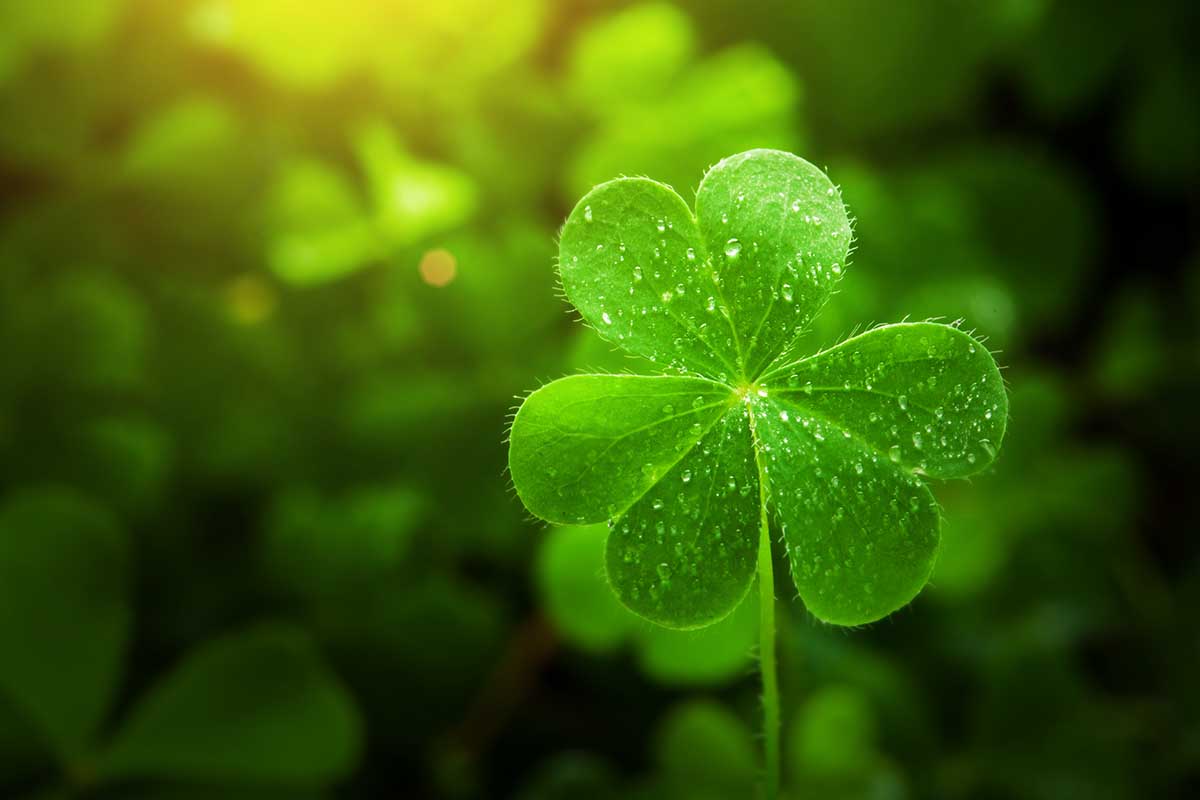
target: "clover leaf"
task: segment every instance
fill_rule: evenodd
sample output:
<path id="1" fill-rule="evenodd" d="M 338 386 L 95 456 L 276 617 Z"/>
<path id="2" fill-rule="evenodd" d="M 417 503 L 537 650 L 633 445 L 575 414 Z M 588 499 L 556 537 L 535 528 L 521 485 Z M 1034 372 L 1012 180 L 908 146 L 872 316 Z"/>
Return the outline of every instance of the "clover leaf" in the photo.
<path id="1" fill-rule="evenodd" d="M 325 663 L 308 633 L 283 623 L 266 623 L 201 645 L 140 698 L 114 727 L 104 725 L 119 695 L 132 626 L 132 543 L 118 519 L 102 505 L 67 488 L 29 487 L 12 490 L 0 500 L 0 740 L 13 722 L 34 732 L 31 760 L 42 750 L 58 763 L 42 777 L 56 775 L 70 791 L 127 796 L 131 784 L 163 784 L 163 789 L 201 784 L 223 797 L 243 786 L 254 789 L 256 798 L 275 787 L 291 791 L 323 787 L 347 775 L 357 763 L 362 747 L 362 724 L 353 699 Z"/>
<path id="2" fill-rule="evenodd" d="M 746 596 L 758 568 L 769 576 L 769 519 L 777 523 L 799 595 L 813 616 L 849 626 L 877 620 L 908 603 L 928 581 L 939 545 L 939 513 L 925 479 L 965 477 L 992 463 L 1004 435 L 1008 401 L 994 358 L 980 342 L 955 326 L 924 322 L 880 326 L 809 357 L 796 356 L 792 344 L 829 299 L 844 271 L 851 244 L 851 225 L 837 189 L 820 169 L 787 152 L 754 150 L 727 158 L 708 171 L 697 193 L 694 213 L 670 187 L 646 178 L 620 178 L 597 186 L 578 203 L 561 231 L 560 270 L 565 295 L 603 338 L 671 370 L 658 376 L 583 374 L 557 380 L 528 395 L 512 422 L 509 465 L 516 491 L 528 509 L 542 519 L 563 524 L 611 523 L 605 559 L 609 581 L 620 600 L 634 612 L 667 627 L 695 629 L 728 615 Z"/>

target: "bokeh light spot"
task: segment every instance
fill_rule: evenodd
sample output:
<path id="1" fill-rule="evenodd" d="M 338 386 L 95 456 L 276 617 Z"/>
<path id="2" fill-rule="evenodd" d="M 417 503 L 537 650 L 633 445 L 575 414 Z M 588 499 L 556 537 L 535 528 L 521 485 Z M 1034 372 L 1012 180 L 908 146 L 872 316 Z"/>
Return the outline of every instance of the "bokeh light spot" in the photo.
<path id="1" fill-rule="evenodd" d="M 237 322 L 249 325 L 260 323 L 271 316 L 276 307 L 278 298 L 274 288 L 259 275 L 245 274 L 232 279 L 226 286 L 225 295 L 230 313 Z"/>
<path id="2" fill-rule="evenodd" d="M 454 255 L 447 250 L 441 248 L 428 251 L 423 255 L 419 265 L 419 271 L 422 279 L 426 284 L 436 287 L 444 287 L 455 279 L 457 272 L 457 261 Z"/>

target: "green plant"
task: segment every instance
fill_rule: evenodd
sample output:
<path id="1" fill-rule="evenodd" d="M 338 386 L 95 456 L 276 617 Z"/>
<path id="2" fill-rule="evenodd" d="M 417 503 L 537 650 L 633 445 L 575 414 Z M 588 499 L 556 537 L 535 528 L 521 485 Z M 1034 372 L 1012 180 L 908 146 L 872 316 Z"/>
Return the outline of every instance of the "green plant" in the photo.
<path id="1" fill-rule="evenodd" d="M 266 623 L 210 641 L 192 650 L 137 698 L 118 719 L 113 714 L 132 637 L 132 544 L 121 525 L 105 508 L 72 491 L 55 488 L 27 488 L 11 492 L 0 505 L 0 732 L 13 725 L 30 732 L 30 782 L 58 781 L 52 796 L 69 797 L 142 785 L 165 792 L 199 784 L 221 791 L 258 790 L 254 797 L 278 789 L 290 797 L 297 791 L 320 789 L 351 772 L 362 749 L 362 725 L 354 702 L 304 631 L 283 623 Z"/>
<path id="2" fill-rule="evenodd" d="M 574 208 L 561 234 L 560 269 L 565 295 L 604 338 L 674 371 L 660 376 L 579 374 L 552 382 L 528 396 L 513 419 L 508 462 L 515 487 L 526 507 L 541 519 L 564 524 L 609 523 L 606 570 L 616 596 L 635 613 L 669 628 L 698 628 L 724 618 L 745 598 L 757 571 L 760 589 L 760 667 L 763 681 L 767 796 L 776 797 L 779 784 L 779 705 L 774 650 L 774 587 L 770 519 L 775 516 L 799 596 L 816 618 L 844 626 L 876 621 L 911 601 L 929 579 L 939 544 L 939 510 L 924 478 L 964 478 L 992 462 L 1005 432 L 1008 400 L 996 364 L 984 345 L 955 326 L 924 322 L 879 326 L 810 357 L 797 357 L 793 343 L 833 293 L 851 248 L 851 225 L 837 189 L 819 169 L 788 152 L 755 150 L 727 158 L 708 171 L 698 188 L 695 214 L 669 186 L 644 178 L 621 178 L 595 187 Z"/>

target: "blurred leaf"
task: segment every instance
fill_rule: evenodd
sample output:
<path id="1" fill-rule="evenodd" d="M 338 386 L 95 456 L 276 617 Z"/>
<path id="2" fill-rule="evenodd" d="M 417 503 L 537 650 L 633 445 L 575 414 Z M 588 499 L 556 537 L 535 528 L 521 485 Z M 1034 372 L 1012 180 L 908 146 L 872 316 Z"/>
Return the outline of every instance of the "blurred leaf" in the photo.
<path id="1" fill-rule="evenodd" d="M 1077 306 L 1081 284 L 1095 254 L 1096 217 L 1092 202 L 1073 174 L 1045 157 L 1008 146 L 954 152 L 928 164 L 881 173 L 852 166 L 838 172 L 846 199 L 856 213 L 855 281 L 864 282 L 873 289 L 850 288 L 848 296 L 819 318 L 815 340 L 822 345 L 835 342 L 860 321 L 905 316 L 920 319 L 942 315 L 965 319 L 968 327 L 1006 348 L 1042 329 L 1060 325 Z"/>
<path id="2" fill-rule="evenodd" d="M 221 163 L 235 154 L 239 135 L 239 122 L 226 105 L 212 98 L 198 97 L 181 101 L 165 109 L 149 119 L 133 136 L 122 158 L 124 173 L 136 180 L 157 180 L 167 182 L 208 176 L 228 180 Z"/>
<path id="3" fill-rule="evenodd" d="M 234 50 L 274 79 L 303 89 L 315 89 L 327 86 L 342 77 L 360 61 L 362 40 L 368 29 L 367 15 L 356 13 L 338 13 L 339 8 L 328 0 L 319 0 L 298 6 L 286 0 L 209 0 L 194 6 L 190 18 L 192 32 L 200 41 Z"/>
<path id="4" fill-rule="evenodd" d="M 429 769 L 427 751 L 434 739 L 460 720 L 500 662 L 509 629 L 507 611 L 499 596 L 439 570 L 430 569 L 427 575 L 379 587 L 328 613 L 318 627 L 341 671 L 352 686 L 372 730 L 380 732 L 372 741 L 373 752 L 383 752 L 396 761 L 422 771 Z M 420 691 L 398 692 L 396 686 L 420 687 Z"/>
<path id="5" fill-rule="evenodd" d="M 0 6 L 0 84 L 20 67 L 27 56 L 41 47 L 78 47 L 96 42 L 108 32 L 123 9 L 124 0 L 91 0 L 81 3 L 76 0 L 38 0 L 38 2 L 6 2 Z"/>
<path id="6" fill-rule="evenodd" d="M 537 578 L 542 606 L 561 634 L 575 646 L 589 651 L 604 652 L 613 650 L 626 639 L 634 626 L 635 618 L 619 603 L 609 587 L 604 572 L 603 556 L 608 535 L 607 526 L 601 524 L 588 526 L 554 527 L 547 531 L 537 560 Z"/>
<path id="7" fill-rule="evenodd" d="M 59 758 L 67 762 L 83 753 L 105 716 L 118 683 L 131 623 L 129 554 L 124 532 L 107 510 L 66 489 L 41 488 L 12 491 L 0 507 L 0 648 L 0 687 L 39 730 L 39 734 Z"/>
<path id="8" fill-rule="evenodd" d="M 108 779 L 147 777 L 212 781 L 301 784 L 324 784 L 344 776 L 355 767 L 361 745 L 360 722 L 353 702 L 303 633 L 288 627 L 266 626 L 208 643 L 189 656 L 138 702 L 100 761 L 99 771 Z"/>
<path id="9" fill-rule="evenodd" d="M 514 800 L 578 800 L 582 798 L 589 800 L 616 800 L 625 796 L 620 789 L 610 767 L 598 758 L 585 753 L 564 753 L 556 756 L 539 766 L 533 775 L 515 796 Z"/>
<path id="10" fill-rule="evenodd" d="M 1128 34 L 1132 7 L 1118 4 L 1110 8 L 1105 24 L 1095 24 L 1095 6 L 1088 0 L 1049 0 L 1047 10 L 1033 32 L 1019 41 L 1012 59 L 1024 88 L 1041 112 L 1057 117 L 1069 113 L 1095 97 L 1120 68 L 1122 56 L 1131 38 Z"/>
<path id="11" fill-rule="evenodd" d="M 583 30 L 572 48 L 567 76 L 570 90 L 576 102 L 594 113 L 603 114 L 622 106 L 643 102 L 654 102 L 663 96 L 693 58 L 696 50 L 695 34 L 690 19 L 676 7 L 663 3 L 646 3 L 621 10 Z"/>
<path id="12" fill-rule="evenodd" d="M 289 490 L 277 497 L 269 514 L 263 543 L 264 557 L 275 578 L 292 590 L 318 597 L 359 590 L 365 585 L 393 575 L 408 553 L 410 541 L 424 505 L 424 498 L 411 488 L 404 486 L 360 487 L 337 497 L 324 497 L 310 490 Z"/>
<path id="13" fill-rule="evenodd" d="M 1003 21 L 999 3 L 965 4 L 949 0 L 934 0 L 913 5 L 880 0 L 849 0 L 839 3 L 795 3 L 778 0 L 751 6 L 729 0 L 718 4 L 733 20 L 749 22 L 756 34 L 791 62 L 810 88 L 815 119 L 834 139 L 855 140 L 873 136 L 881 139 L 965 115 L 973 108 L 984 82 L 987 60 L 1009 36 L 1009 26 L 996 23 Z"/>
<path id="14" fill-rule="evenodd" d="M 451 6 L 423 5 L 394 0 L 374 4 L 369 11 L 330 0 L 314 0 L 297 9 L 289 0 L 212 0 L 197 7 L 191 18 L 193 33 L 199 40 L 234 50 L 275 81 L 304 90 L 323 90 L 351 76 L 370 73 L 382 80 L 392 92 L 410 93 L 433 85 L 459 90 L 503 67 L 531 46 L 540 30 L 544 4 L 539 0 L 520 0 L 507 6 L 504 14 L 487 13 L 492 9 L 480 0 L 460 0 Z"/>
<path id="15" fill-rule="evenodd" d="M 106 497 L 116 506 L 127 513 L 136 514 L 152 510 L 161 499 L 170 477 L 173 446 L 164 429 L 158 423 L 134 417 L 105 417 L 90 421 L 76 435 L 80 437 L 80 450 L 74 454 L 78 483 L 90 488 L 96 495 Z"/>
<path id="16" fill-rule="evenodd" d="M 993 792 L 1041 800 L 1071 797 L 1137 798 L 1136 767 L 1127 744 L 1130 731 L 1129 720 L 1092 690 L 1069 660 L 1054 652 L 1031 652 L 1013 648 L 996 659 L 983 677 L 985 682 L 970 708 L 981 764 L 981 776 Z M 1037 719 L 1040 724 L 1030 727 L 1029 719 Z"/>
<path id="17" fill-rule="evenodd" d="M 476 204 L 476 187 L 468 176 L 447 165 L 418 160 L 406 153 L 393 132 L 384 125 L 376 123 L 366 126 L 357 137 L 356 145 L 370 189 L 375 222 L 379 233 L 391 247 L 404 247 L 454 228 L 466 221 L 474 211 Z"/>
<path id="18" fill-rule="evenodd" d="M 908 793 L 901 777 L 878 752 L 875 714 L 868 697 L 860 690 L 845 685 L 827 685 L 810 696 L 794 718 L 785 739 L 788 743 L 788 761 L 799 796 L 871 800 L 906 797 Z"/>
<path id="19" fill-rule="evenodd" d="M 504 70 L 536 45 L 552 5 L 544 0 L 513 0 L 505 5 L 503 13 L 494 13 L 494 6 L 487 0 L 459 0 L 444 4 L 420 4 L 397 0 L 388 0 L 373 7 L 371 14 L 360 14 L 375 34 L 379 29 L 387 33 L 371 36 L 366 51 L 374 71 L 392 92 L 428 97 L 431 102 L 442 102 L 455 96 L 470 95 L 489 80 L 504 74 Z"/>
<path id="20" fill-rule="evenodd" d="M 37 349 L 14 350 L 10 363 L 5 365 L 15 382 L 26 389 L 54 387 L 59 391 L 94 392 L 102 394 L 115 394 L 141 388 L 145 375 L 151 322 L 142 298 L 121 282 L 98 268 L 70 271 L 43 284 L 23 287 L 21 297 L 0 298 L 0 304 L 13 303 L 0 322 L 0 328 L 11 341 L 37 342 Z"/>
<path id="21" fill-rule="evenodd" d="M 868 700 L 861 692 L 845 686 L 831 686 L 822 689 L 808 698 L 796 716 L 789 737 L 792 763 L 801 775 L 810 775 L 834 777 L 852 777 L 870 769 L 876 758 L 876 723 Z"/>
<path id="22" fill-rule="evenodd" d="M 362 203 L 347 179 L 334 168 L 316 161 L 297 161 L 287 166 L 272 189 L 269 201 L 269 213 L 272 236 L 268 246 L 268 261 L 273 271 L 286 282 L 302 286 L 315 285 L 335 280 L 360 269 L 376 257 L 378 247 L 375 234 Z"/>
<path id="23" fill-rule="evenodd" d="M 793 76 L 768 52 L 752 44 L 731 48 L 689 69 L 663 94 L 616 108 L 602 119 L 593 137 L 583 143 L 568 169 L 565 191 L 572 198 L 589 190 L 592 186 L 617 176 L 654 175 L 686 195 L 694 187 L 706 169 L 727 154 L 755 147 L 772 147 L 794 151 L 803 143 L 797 129 L 796 114 L 800 91 Z"/>
<path id="24" fill-rule="evenodd" d="M 706 700 L 696 700 L 678 706 L 669 712 L 660 724 L 656 744 L 657 762 L 667 785 L 680 797 L 708 798 L 752 797 L 759 770 L 758 758 L 752 735 L 741 719 L 719 704 Z"/>
<path id="25" fill-rule="evenodd" d="M 1129 110 L 1121 130 L 1126 162 L 1138 176 L 1161 183 L 1193 185 L 1200 173 L 1200 104 L 1195 102 L 1194 74 L 1189 76 L 1187 68 L 1161 68 L 1141 83 L 1142 89 Z"/>
<path id="26" fill-rule="evenodd" d="M 1113 310 L 1098 343 L 1093 369 L 1098 385 L 1107 396 L 1126 401 L 1145 394 L 1148 388 L 1162 380 L 1170 366 L 1170 343 L 1165 332 L 1157 298 L 1144 287 L 1134 287 L 1122 294 Z"/>

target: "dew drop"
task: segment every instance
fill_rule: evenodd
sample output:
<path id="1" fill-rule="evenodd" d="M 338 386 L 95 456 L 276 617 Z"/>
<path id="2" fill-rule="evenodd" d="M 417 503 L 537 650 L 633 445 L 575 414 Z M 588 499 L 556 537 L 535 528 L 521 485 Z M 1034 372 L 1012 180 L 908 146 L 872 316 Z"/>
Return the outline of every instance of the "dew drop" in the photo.
<path id="1" fill-rule="evenodd" d="M 692 474 L 690 470 L 686 469 L 681 472 L 681 479 L 683 483 L 689 483 L 692 478 Z"/>
<path id="2" fill-rule="evenodd" d="M 792 302 L 794 297 L 793 293 L 793 289 L 791 285 L 785 282 L 781 287 L 781 294 L 783 299 L 787 302 Z"/>
<path id="3" fill-rule="evenodd" d="M 740 254 L 742 246 L 738 239 L 732 238 L 727 241 L 724 252 L 728 258 L 735 258 Z"/>
<path id="4" fill-rule="evenodd" d="M 584 212 L 584 217 L 585 221 L 589 223 L 593 221 L 593 213 L 590 205 L 585 207 Z"/>
<path id="5" fill-rule="evenodd" d="M 901 448 L 897 445 L 892 445 L 889 449 L 888 454 L 891 461 L 895 463 L 899 463 L 901 459 Z"/>
<path id="6" fill-rule="evenodd" d="M 612 320 L 610 316 L 607 312 L 602 312 L 601 316 L 602 320 L 606 325 L 612 325 Z"/>
<path id="7" fill-rule="evenodd" d="M 907 396 L 902 394 L 898 396 L 897 401 L 899 407 L 902 411 L 906 411 L 908 407 Z"/>

